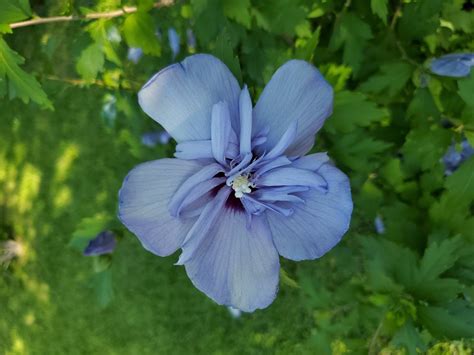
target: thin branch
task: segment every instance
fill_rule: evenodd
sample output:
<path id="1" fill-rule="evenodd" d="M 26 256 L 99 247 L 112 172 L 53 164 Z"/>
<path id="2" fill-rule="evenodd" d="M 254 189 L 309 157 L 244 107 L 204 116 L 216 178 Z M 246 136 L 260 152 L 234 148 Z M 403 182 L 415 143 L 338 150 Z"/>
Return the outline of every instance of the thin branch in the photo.
<path id="1" fill-rule="evenodd" d="M 123 16 L 123 15 L 133 13 L 138 11 L 138 8 L 134 6 L 126 6 L 121 9 L 111 11 L 103 12 L 89 13 L 84 15 L 56 16 L 52 17 L 36 18 L 29 20 L 13 23 L 9 25 L 11 29 L 44 24 L 50 23 L 74 21 L 89 20 L 99 19 L 103 18 L 108 19 Z M 157 8 L 171 6 L 175 0 L 162 0 L 155 3 L 152 7 Z"/>
<path id="2" fill-rule="evenodd" d="M 128 80 L 123 82 L 123 83 L 128 85 L 111 86 L 107 84 L 102 80 L 97 79 L 91 80 L 86 80 L 74 78 L 61 78 L 56 76 L 48 75 L 43 77 L 45 80 L 55 81 L 69 84 L 73 86 L 86 87 L 92 85 L 104 88 L 111 90 L 119 90 L 117 89 L 128 91 L 137 92 L 141 88 L 142 84 L 132 81 Z"/>
<path id="3" fill-rule="evenodd" d="M 377 353 L 376 349 L 377 343 L 378 338 L 382 329 L 384 323 L 385 315 L 381 320 L 378 326 L 371 339 L 369 346 L 368 353 L 369 355 L 373 355 Z"/>

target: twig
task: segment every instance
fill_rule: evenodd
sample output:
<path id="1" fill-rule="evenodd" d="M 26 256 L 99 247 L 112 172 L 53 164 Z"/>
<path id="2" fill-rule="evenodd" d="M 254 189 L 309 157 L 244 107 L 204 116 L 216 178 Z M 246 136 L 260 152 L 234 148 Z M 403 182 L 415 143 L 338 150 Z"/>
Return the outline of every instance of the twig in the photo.
<path id="1" fill-rule="evenodd" d="M 135 92 L 139 90 L 141 86 L 139 83 L 127 80 L 127 83 L 130 84 L 130 87 L 121 85 L 117 87 L 108 85 L 103 81 L 98 79 L 90 80 L 86 80 L 74 78 L 62 78 L 54 76 L 48 75 L 43 77 L 47 80 L 61 82 L 69 84 L 73 86 L 83 87 L 87 86 L 92 85 L 113 90 L 118 90 L 118 89 Z"/>
<path id="2" fill-rule="evenodd" d="M 59 22 L 65 22 L 74 21 L 89 20 L 105 18 L 111 18 L 123 16 L 123 15 L 133 13 L 138 11 L 138 8 L 135 6 L 126 6 L 121 9 L 111 11 L 103 12 L 90 13 L 83 15 L 57 16 L 40 18 L 34 18 L 30 20 L 23 21 L 9 24 L 10 28 L 13 29 L 30 26 Z M 155 3 L 152 7 L 157 8 L 171 6 L 175 0 L 162 0 Z"/>
<path id="3" fill-rule="evenodd" d="M 369 346 L 368 353 L 369 355 L 373 355 L 376 354 L 376 349 L 375 349 L 377 341 L 378 338 L 383 326 L 384 322 L 384 318 L 383 316 L 378 326 L 371 339 Z"/>

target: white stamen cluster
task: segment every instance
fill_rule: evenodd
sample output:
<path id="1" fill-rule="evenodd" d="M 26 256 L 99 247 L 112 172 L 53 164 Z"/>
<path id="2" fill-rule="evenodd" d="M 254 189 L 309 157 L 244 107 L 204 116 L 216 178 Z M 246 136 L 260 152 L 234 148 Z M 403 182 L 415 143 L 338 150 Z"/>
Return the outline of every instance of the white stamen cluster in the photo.
<path id="1" fill-rule="evenodd" d="M 240 175 L 234 179 L 231 186 L 235 192 L 235 197 L 238 198 L 242 198 L 245 193 L 249 193 L 253 190 L 250 189 L 256 186 L 253 183 L 249 181 L 249 176 L 247 175 Z"/>

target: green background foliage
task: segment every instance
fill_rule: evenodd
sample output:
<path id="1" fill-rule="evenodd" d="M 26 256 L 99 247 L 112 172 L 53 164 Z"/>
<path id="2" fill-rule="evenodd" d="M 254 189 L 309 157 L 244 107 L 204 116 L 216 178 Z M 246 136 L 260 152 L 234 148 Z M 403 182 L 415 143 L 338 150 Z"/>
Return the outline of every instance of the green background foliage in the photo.
<path id="1" fill-rule="evenodd" d="M 193 0 L 189 1 L 51 0 L 0 0 L 0 241 L 14 239 L 22 243 L 25 253 L 0 271 L 0 353 L 13 354 L 143 354 L 169 353 L 390 354 L 472 354 L 474 333 L 474 158 L 468 159 L 451 175 L 446 177 L 441 159 L 451 144 L 459 145 L 464 136 L 474 145 L 474 74 L 460 79 L 440 77 L 429 73 L 429 59 L 448 53 L 474 52 L 474 16 L 472 1 L 456 0 L 344 0 Z M 242 83 L 248 83 L 255 100 L 278 66 L 292 58 L 306 59 L 319 68 L 335 89 L 334 113 L 317 137 L 315 151 L 327 151 L 336 164 L 350 176 L 355 205 L 351 228 L 341 244 L 321 259 L 297 263 L 283 260 L 279 296 L 269 308 L 235 319 L 194 288 L 181 267 L 172 266 L 178 256 L 159 258 L 149 253 L 116 221 L 117 192 L 127 171 L 140 162 L 173 155 L 173 143 L 150 148 L 141 144 L 140 134 L 160 128 L 138 108 L 136 92 L 154 72 L 174 62 L 166 31 L 173 26 L 181 36 L 179 60 L 195 52 L 210 52 L 222 59 Z M 113 256 L 86 258 L 80 253 L 86 243 L 103 229 L 113 229 L 120 238 Z M 10 26 L 15 22 L 53 16 L 72 16 L 74 20 L 23 27 Z M 113 18 L 85 19 L 91 14 L 118 10 L 137 5 L 139 9 Z M 140 47 L 145 53 L 137 65 L 127 59 L 127 47 Z M 376 216 L 384 220 L 385 232 L 378 235 L 373 227 Z M 185 41 L 188 28 L 196 34 L 196 49 Z"/>

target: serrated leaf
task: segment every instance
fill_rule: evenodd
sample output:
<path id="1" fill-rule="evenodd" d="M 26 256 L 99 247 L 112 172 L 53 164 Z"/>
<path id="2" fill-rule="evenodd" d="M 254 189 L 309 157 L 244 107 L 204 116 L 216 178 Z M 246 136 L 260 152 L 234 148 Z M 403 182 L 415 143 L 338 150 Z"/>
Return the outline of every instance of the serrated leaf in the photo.
<path id="1" fill-rule="evenodd" d="M 330 42 L 330 46 L 334 51 L 342 47 L 343 49 L 343 59 L 344 63 L 352 67 L 354 71 L 358 71 L 363 61 L 365 48 L 368 41 L 372 38 L 372 34 L 370 26 L 356 15 L 349 12 L 345 12 L 337 22 L 336 20 L 334 31 Z"/>
<path id="2" fill-rule="evenodd" d="M 406 39 L 420 39 L 434 32 L 439 25 L 439 14 L 443 0 L 418 0 L 420 1 L 408 3 L 404 6 L 402 11 L 403 15 L 399 22 L 398 28 L 401 36 Z"/>
<path id="3" fill-rule="evenodd" d="M 222 60 L 227 66 L 241 84 L 242 82 L 242 76 L 239 58 L 235 55 L 233 50 L 227 30 L 224 28 L 221 33 L 218 37 L 216 41 L 215 47 L 212 53 L 218 58 Z"/>
<path id="4" fill-rule="evenodd" d="M 438 126 L 434 126 L 430 127 L 427 127 L 412 129 L 406 137 L 405 145 L 403 145 L 402 152 L 404 155 L 404 167 L 411 173 L 418 171 L 425 171 L 433 168 L 440 163 L 441 158 L 451 141 L 451 135 L 449 131 L 442 129 Z"/>
<path id="5" fill-rule="evenodd" d="M 275 34 L 282 34 L 293 35 L 298 24 L 305 20 L 306 13 L 300 5 L 298 1 L 288 0 L 260 0 L 256 5 L 258 14 L 260 18 L 259 22 L 262 26 L 260 27 L 267 27 L 267 30 Z"/>
<path id="6" fill-rule="evenodd" d="M 48 99 L 46 94 L 36 79 L 31 75 L 21 69 L 18 64 L 24 64 L 24 58 L 10 48 L 4 40 L 0 36 L 0 81 L 8 81 L 7 87 L 10 99 L 16 97 L 21 98 L 26 104 L 31 100 L 45 108 L 53 109 L 52 103 Z"/>
<path id="7" fill-rule="evenodd" d="M 398 346 L 402 346 L 406 348 L 409 355 L 415 355 L 419 354 L 419 351 L 426 351 L 427 347 L 419 333 L 411 321 L 408 321 L 396 332 L 391 341 L 391 344 Z"/>
<path id="8" fill-rule="evenodd" d="M 421 283 L 422 280 L 434 280 L 444 272 L 451 268 L 458 259 L 460 257 L 459 250 L 463 243 L 459 237 L 447 239 L 438 244 L 436 242 L 429 245 L 421 259 L 418 277 Z"/>
<path id="9" fill-rule="evenodd" d="M 417 313 L 421 321 L 434 336 L 442 338 L 446 337 L 451 339 L 468 338 L 474 337 L 474 309 L 470 307 L 465 303 L 454 303 L 455 307 L 444 308 L 427 306 L 418 306 Z"/>
<path id="10" fill-rule="evenodd" d="M 388 10 L 387 5 L 388 7 L 388 0 L 371 0 L 371 7 L 372 13 L 376 14 L 383 22 L 385 24 L 387 24 L 387 18 Z"/>
<path id="11" fill-rule="evenodd" d="M 386 109 L 380 108 L 373 102 L 370 101 L 363 93 L 346 91 L 342 91 L 335 94 L 334 105 L 334 110 L 333 114 L 326 124 L 326 129 L 333 131 L 335 130 L 344 133 L 348 133 L 352 131 L 355 126 L 365 127 L 370 125 L 371 123 L 379 121 L 388 116 L 388 113 Z"/>
<path id="12" fill-rule="evenodd" d="M 251 24 L 250 5 L 250 0 L 241 0 L 237 1 L 233 0 L 224 0 L 223 3 L 223 11 L 226 16 L 231 19 L 242 25 L 248 29 L 249 29 Z"/>
<path id="13" fill-rule="evenodd" d="M 23 20 L 32 16 L 30 5 L 28 0 L 0 0 L 0 24 L 7 24 Z"/>
<path id="14" fill-rule="evenodd" d="M 96 79 L 98 74 L 104 70 L 105 59 L 104 54 L 100 45 L 96 43 L 90 45 L 82 51 L 80 56 L 76 65 L 76 69 L 79 74 L 86 80 L 92 80 Z"/>
<path id="15" fill-rule="evenodd" d="M 160 56 L 161 52 L 161 47 L 155 33 L 156 29 L 153 19 L 150 14 L 142 11 L 136 11 L 138 12 L 128 15 L 126 18 L 123 25 L 123 31 L 126 42 L 131 47 L 137 47 L 142 49 L 144 53 L 157 56 Z"/>
<path id="16" fill-rule="evenodd" d="M 383 64 L 378 73 L 372 76 L 360 86 L 360 90 L 370 93 L 378 93 L 376 94 L 386 93 L 390 98 L 395 96 L 405 87 L 413 72 L 413 68 L 410 64 L 403 62 L 392 62 L 394 63 Z"/>
<path id="17" fill-rule="evenodd" d="M 390 147 L 392 143 L 390 143 L 375 139 L 360 131 L 355 131 L 350 134 L 339 136 L 335 140 L 331 149 L 332 154 L 336 160 L 346 165 L 356 171 L 369 171 L 371 168 L 370 160 L 375 158 L 377 154 L 381 153 Z"/>
<path id="18" fill-rule="evenodd" d="M 465 201 L 468 203 L 474 200 L 474 157 L 472 157 L 466 161 L 451 175 L 446 179 L 446 187 L 452 197 L 461 201 Z"/>

